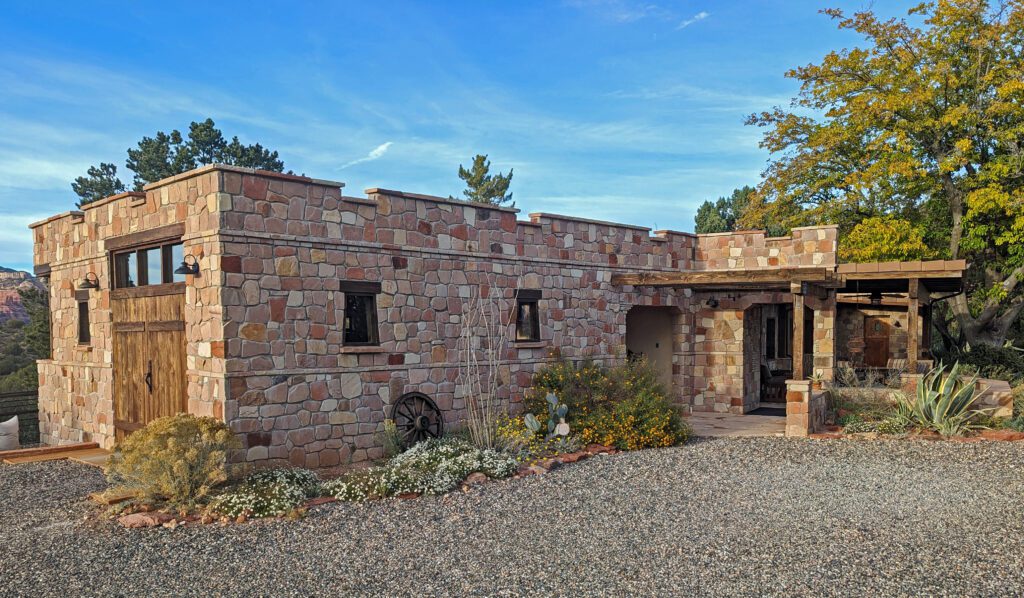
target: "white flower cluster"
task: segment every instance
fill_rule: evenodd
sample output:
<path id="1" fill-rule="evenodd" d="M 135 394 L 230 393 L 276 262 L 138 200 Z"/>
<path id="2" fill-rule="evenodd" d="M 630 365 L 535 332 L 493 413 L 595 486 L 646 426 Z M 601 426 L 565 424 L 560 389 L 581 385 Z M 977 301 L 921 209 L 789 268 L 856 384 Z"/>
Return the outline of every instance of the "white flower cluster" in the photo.
<path id="1" fill-rule="evenodd" d="M 467 441 L 453 438 L 427 440 L 400 454 L 383 466 L 354 473 L 325 484 L 326 492 L 340 500 L 357 501 L 409 493 L 443 494 L 453 489 L 471 473 L 481 472 L 492 478 L 502 478 L 510 476 L 516 471 L 518 463 L 514 457 L 497 451 L 479 449 Z"/>
<path id="2" fill-rule="evenodd" d="M 252 474 L 241 484 L 229 490 L 215 499 L 212 505 L 213 509 L 221 514 L 233 517 L 244 514 L 251 517 L 269 517 L 287 514 L 302 504 L 305 500 L 318 496 L 321 490 L 321 481 L 314 472 L 302 469 L 278 469 L 260 471 Z"/>

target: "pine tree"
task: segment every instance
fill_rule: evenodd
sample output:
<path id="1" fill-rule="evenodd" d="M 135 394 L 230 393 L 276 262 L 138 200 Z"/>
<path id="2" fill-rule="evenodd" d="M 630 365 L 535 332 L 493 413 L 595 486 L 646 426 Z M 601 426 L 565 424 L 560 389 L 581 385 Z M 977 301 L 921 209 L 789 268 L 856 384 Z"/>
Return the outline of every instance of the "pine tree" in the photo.
<path id="1" fill-rule="evenodd" d="M 201 122 L 191 122 L 186 139 L 177 129 L 167 133 L 159 131 L 152 137 L 143 137 L 134 148 L 128 149 L 126 167 L 134 173 L 133 184 L 135 190 L 141 190 L 147 184 L 205 165 L 218 163 L 278 172 L 284 172 L 284 164 L 276 151 L 268 150 L 258 143 L 249 145 L 242 144 L 236 136 L 228 143 L 213 120 L 209 118 Z M 116 168 L 113 164 L 101 163 L 99 167 L 90 167 L 86 176 L 78 177 L 72 184 L 73 191 L 80 197 L 79 206 L 124 191 L 126 186 L 116 177 Z"/>
<path id="2" fill-rule="evenodd" d="M 125 184 L 118 178 L 116 165 L 109 163 L 102 163 L 97 167 L 92 165 L 87 172 L 87 176 L 77 177 L 72 184 L 73 191 L 81 198 L 77 205 L 81 208 L 82 204 L 105 198 L 125 191 Z"/>
<path id="3" fill-rule="evenodd" d="M 516 206 L 512 200 L 512 193 L 508 191 L 513 175 L 513 169 L 506 175 L 500 173 L 493 175 L 489 175 L 490 165 L 487 155 L 478 155 L 473 158 L 472 168 L 467 169 L 460 165 L 458 175 L 465 182 L 467 186 L 463 193 L 466 199 L 473 202 L 482 203 L 500 206 L 506 204 L 510 207 Z"/>

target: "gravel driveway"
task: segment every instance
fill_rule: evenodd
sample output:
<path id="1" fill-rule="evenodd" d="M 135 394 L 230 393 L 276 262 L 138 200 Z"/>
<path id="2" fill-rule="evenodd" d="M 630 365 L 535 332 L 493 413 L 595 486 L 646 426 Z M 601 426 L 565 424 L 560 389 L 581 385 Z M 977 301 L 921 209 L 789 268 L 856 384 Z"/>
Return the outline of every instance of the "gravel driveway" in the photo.
<path id="1" fill-rule="evenodd" d="M 80 497 L 104 485 L 97 469 L 60 462 L 0 467 L 0 595 L 255 595 L 288 596 L 373 594 L 378 595 L 625 595 L 1024 595 L 1024 443 L 802 441 L 779 438 L 698 440 L 684 447 L 600 457 L 535 478 L 489 484 L 473 492 L 440 498 L 317 507 L 304 521 L 133 531 L 83 520 L 90 507 Z"/>

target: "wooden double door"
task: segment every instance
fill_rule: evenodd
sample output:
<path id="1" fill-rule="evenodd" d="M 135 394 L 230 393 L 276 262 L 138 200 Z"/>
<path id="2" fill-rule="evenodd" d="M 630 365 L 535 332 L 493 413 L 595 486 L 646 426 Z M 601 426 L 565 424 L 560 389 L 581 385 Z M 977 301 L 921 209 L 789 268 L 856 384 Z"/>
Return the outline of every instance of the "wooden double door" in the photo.
<path id="1" fill-rule="evenodd" d="M 113 391 L 115 438 L 117 442 L 157 418 L 187 411 L 187 391 L 184 322 L 184 293 L 180 284 L 148 288 L 128 289 L 112 292 L 111 307 L 113 322 Z"/>

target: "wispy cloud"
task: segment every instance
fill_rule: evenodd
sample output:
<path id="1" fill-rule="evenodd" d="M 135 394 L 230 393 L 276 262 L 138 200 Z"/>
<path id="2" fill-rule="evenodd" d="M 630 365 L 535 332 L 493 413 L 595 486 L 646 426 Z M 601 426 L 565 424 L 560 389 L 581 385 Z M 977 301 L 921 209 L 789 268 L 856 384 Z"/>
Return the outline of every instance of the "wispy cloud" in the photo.
<path id="1" fill-rule="evenodd" d="M 587 11 L 602 18 L 619 23 L 632 23 L 650 17 L 658 19 L 673 19 L 672 12 L 656 4 L 643 2 L 636 2 L 629 0 L 566 0 L 565 4 L 574 8 Z"/>
<path id="2" fill-rule="evenodd" d="M 376 160 L 384 156 L 387 152 L 393 142 L 389 141 L 378 146 L 369 152 L 366 156 L 349 162 L 339 168 L 344 169 L 359 164 Z"/>
<path id="3" fill-rule="evenodd" d="M 711 15 L 706 11 L 701 11 L 693 16 L 680 22 L 676 29 L 679 30 L 686 28 L 696 23 L 705 19 Z"/>

